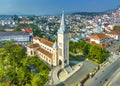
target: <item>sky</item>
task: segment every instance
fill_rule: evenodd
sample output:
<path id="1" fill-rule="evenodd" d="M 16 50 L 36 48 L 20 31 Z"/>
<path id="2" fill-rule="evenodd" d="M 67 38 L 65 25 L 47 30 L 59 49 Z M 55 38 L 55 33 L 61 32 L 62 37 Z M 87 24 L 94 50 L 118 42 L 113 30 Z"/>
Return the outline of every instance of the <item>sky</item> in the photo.
<path id="1" fill-rule="evenodd" d="M 1 0 L 0 3 L 0 14 L 17 14 L 17 15 L 21 14 L 25 14 L 40 15 L 52 15 L 61 13 L 62 9 L 63 10 L 67 13 L 74 12 L 98 12 L 105 11 L 111 9 L 113 9 L 120 5 L 120 0 Z"/>

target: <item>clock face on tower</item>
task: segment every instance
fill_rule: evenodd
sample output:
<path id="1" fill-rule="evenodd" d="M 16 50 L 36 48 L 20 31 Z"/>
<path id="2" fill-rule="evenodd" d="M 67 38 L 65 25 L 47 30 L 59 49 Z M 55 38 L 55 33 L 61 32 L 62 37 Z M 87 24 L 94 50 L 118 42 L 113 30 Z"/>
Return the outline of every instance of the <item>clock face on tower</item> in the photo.
<path id="1" fill-rule="evenodd" d="M 58 36 L 59 42 L 63 42 L 63 36 L 61 35 Z"/>

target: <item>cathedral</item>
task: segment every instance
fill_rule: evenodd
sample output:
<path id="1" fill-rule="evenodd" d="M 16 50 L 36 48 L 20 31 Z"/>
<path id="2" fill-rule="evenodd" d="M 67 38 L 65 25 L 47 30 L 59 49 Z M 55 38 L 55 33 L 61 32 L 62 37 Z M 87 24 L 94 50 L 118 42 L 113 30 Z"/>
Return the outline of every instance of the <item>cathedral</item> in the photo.
<path id="1" fill-rule="evenodd" d="M 68 64 L 69 66 L 69 33 L 67 28 L 66 27 L 64 15 L 64 11 L 62 14 L 60 28 L 58 29 L 57 36 L 57 41 L 54 42 L 54 43 L 44 38 L 37 37 L 37 36 L 33 38 L 33 42 L 29 45 L 27 47 L 27 54 L 30 56 L 34 56 L 38 55 L 37 56 L 48 64 L 52 66 L 56 66 L 61 65 L 62 68 L 65 68 Z"/>

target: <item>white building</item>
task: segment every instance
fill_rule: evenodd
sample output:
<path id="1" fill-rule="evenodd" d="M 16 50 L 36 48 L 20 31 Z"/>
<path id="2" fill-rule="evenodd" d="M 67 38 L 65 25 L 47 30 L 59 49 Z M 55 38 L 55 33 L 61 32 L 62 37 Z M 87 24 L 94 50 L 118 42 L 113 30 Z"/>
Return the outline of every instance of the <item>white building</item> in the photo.
<path id="1" fill-rule="evenodd" d="M 90 39 L 90 42 L 93 42 L 97 44 L 101 44 L 101 45 L 105 43 L 106 42 L 108 42 L 108 38 L 105 34 L 101 33 L 93 35 L 92 35 Z"/>
<path id="2" fill-rule="evenodd" d="M 24 45 L 30 42 L 31 41 L 31 37 L 30 37 L 29 33 L 21 31 L 17 32 L 0 32 L 0 41 L 7 41 L 14 40 L 17 44 L 21 44 Z"/>
<path id="3" fill-rule="evenodd" d="M 118 41 L 120 41 L 120 30 L 114 30 L 106 34 L 107 35 L 114 39 Z"/>

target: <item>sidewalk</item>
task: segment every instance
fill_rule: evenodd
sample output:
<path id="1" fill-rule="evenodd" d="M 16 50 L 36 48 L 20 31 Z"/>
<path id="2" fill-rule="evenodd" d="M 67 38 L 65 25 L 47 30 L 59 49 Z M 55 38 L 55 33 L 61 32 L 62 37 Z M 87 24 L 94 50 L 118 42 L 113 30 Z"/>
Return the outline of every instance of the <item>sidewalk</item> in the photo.
<path id="1" fill-rule="evenodd" d="M 58 78 L 58 75 L 57 77 L 59 70 L 60 72 L 61 67 L 60 66 L 56 66 L 58 67 L 55 67 L 52 73 L 52 80 L 53 80 L 52 84 L 55 85 L 61 82 L 60 81 Z"/>

